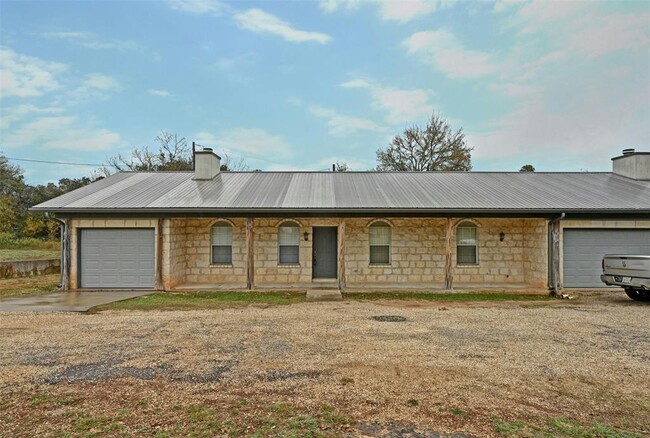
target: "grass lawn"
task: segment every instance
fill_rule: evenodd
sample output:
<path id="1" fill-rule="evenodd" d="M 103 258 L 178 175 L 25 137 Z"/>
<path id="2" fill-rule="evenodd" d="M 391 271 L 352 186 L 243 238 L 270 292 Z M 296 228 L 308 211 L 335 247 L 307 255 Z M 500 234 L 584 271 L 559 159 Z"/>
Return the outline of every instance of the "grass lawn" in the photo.
<path id="1" fill-rule="evenodd" d="M 238 292 L 221 291 L 217 292 L 210 292 L 158 293 L 96 307 L 94 310 L 174 310 L 205 309 L 244 306 L 254 303 L 258 304 L 283 305 L 297 303 L 305 301 L 304 293 L 296 292 Z"/>
<path id="2" fill-rule="evenodd" d="M 100 306 L 93 310 L 99 311 L 106 310 L 182 310 L 220 308 L 244 306 L 251 304 L 284 305 L 305 302 L 305 296 L 303 292 L 293 291 L 259 292 L 223 291 L 206 292 L 158 293 Z M 369 292 L 367 293 L 350 293 L 343 294 L 344 300 L 349 301 L 378 300 L 401 300 L 454 301 L 466 302 L 479 301 L 521 301 L 532 300 L 536 301 L 553 300 L 551 297 L 539 295 L 513 294 L 505 293 L 457 293 L 451 294 L 416 292 Z"/>
<path id="3" fill-rule="evenodd" d="M 54 259 L 60 257 L 60 251 L 56 249 L 0 249 L 0 261 L 19 261 L 43 259 Z"/>
<path id="4" fill-rule="evenodd" d="M 198 400 L 193 403 L 182 401 L 165 405 L 150 397 L 124 397 L 115 405 L 105 408 L 98 414 L 94 395 L 75 392 L 71 389 L 48 388 L 19 401 L 32 424 L 25 425 L 31 430 L 37 429 L 36 424 L 48 422 L 53 431 L 58 431 L 60 436 L 130 435 L 136 429 L 139 436 L 166 438 L 188 436 L 267 437 L 325 438 L 348 435 L 357 436 L 360 431 L 355 426 L 359 420 L 349 413 L 325 404 L 309 409 L 294 403 L 266 401 L 253 397 L 217 402 L 210 400 Z M 492 435 L 500 437 L 615 438 L 641 438 L 642 434 L 594 422 L 580 422 L 570 418 L 550 416 L 534 421 L 502 421 L 493 417 Z M 459 423 L 473 421 L 469 414 L 456 407 L 449 410 Z M 390 424 L 382 427 L 398 436 L 403 426 Z M 9 410 L 11 404 L 0 405 L 0 411 Z M 438 412 L 439 416 L 450 414 Z"/>
<path id="5" fill-rule="evenodd" d="M 49 274 L 47 275 L 37 276 L 6 279 L 0 279 L 0 298 L 10 296 L 31 295 L 44 293 L 54 291 L 58 286 L 60 279 L 60 274 Z"/>
<path id="6" fill-rule="evenodd" d="M 536 295 L 516 293 L 481 292 L 471 293 L 438 293 L 416 292 L 361 292 L 355 293 L 343 293 L 344 300 L 366 301 L 367 300 L 412 300 L 456 302 L 473 301 L 533 301 L 554 300 L 555 298 L 545 295 Z"/>

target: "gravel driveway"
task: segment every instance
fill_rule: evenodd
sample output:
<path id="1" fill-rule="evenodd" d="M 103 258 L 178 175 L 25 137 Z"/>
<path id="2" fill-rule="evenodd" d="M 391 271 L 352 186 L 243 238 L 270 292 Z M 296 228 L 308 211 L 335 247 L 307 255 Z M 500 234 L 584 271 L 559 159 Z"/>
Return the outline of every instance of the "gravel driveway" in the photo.
<path id="1" fill-rule="evenodd" d="M 0 436 L 46 434 L 52 424 L 61 424 L 66 409 L 48 410 L 39 417 L 39 425 L 28 421 L 35 395 L 45 392 L 82 394 L 84 409 L 106 414 L 129 401 L 147 399 L 152 407 L 173 416 L 173 408 L 199 402 L 222 407 L 242 398 L 290 403 L 307 410 L 330 406 L 358 424 L 349 430 L 350 435 L 390 436 L 392 424 L 410 431 L 407 437 L 458 431 L 477 436 L 495 435 L 494 421 L 541 421 L 546 418 L 571 418 L 581 422 L 607 424 L 647 433 L 650 413 L 650 306 L 628 300 L 623 294 L 585 294 L 576 301 L 473 303 L 445 303 L 404 301 L 312 303 L 275 307 L 258 306 L 210 311 L 113 311 L 96 314 L 3 314 L 0 318 L 0 400 Z M 145 416 L 137 421 L 151 429 L 124 429 L 130 434 L 155 430 L 155 420 Z"/>

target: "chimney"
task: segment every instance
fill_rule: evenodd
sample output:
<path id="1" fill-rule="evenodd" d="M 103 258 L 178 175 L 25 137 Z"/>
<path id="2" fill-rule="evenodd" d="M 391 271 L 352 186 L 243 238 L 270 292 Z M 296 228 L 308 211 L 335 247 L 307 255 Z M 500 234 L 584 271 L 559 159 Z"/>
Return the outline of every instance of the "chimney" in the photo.
<path id="1" fill-rule="evenodd" d="M 650 180 L 650 152 L 636 152 L 635 149 L 629 148 L 631 149 L 624 149 L 621 156 L 612 158 L 613 166 L 613 173 L 618 175 L 637 180 Z"/>
<path id="2" fill-rule="evenodd" d="M 215 154 L 211 148 L 204 147 L 202 150 L 194 150 L 194 180 L 212 180 L 220 171 L 220 163 L 221 157 Z"/>

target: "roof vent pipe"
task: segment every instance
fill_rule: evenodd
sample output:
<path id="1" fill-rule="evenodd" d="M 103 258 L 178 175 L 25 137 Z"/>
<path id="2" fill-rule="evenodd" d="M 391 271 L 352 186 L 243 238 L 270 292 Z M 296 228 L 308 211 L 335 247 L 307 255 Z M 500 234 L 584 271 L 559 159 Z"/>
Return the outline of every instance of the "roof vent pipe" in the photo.
<path id="1" fill-rule="evenodd" d="M 628 155 L 636 153 L 634 148 L 625 148 L 627 149 L 623 149 L 622 152 L 623 155 Z"/>
<path id="2" fill-rule="evenodd" d="M 195 165 L 194 172 L 194 180 L 212 180 L 220 171 L 220 162 L 221 158 L 213 152 L 212 148 L 203 147 L 202 150 L 194 150 L 194 161 Z"/>

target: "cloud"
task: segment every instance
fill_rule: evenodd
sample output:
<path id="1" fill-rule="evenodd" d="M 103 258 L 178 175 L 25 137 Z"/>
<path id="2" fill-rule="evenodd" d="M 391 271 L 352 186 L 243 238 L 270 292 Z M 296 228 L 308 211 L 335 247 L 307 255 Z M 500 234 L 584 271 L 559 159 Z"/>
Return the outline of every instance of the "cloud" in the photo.
<path id="1" fill-rule="evenodd" d="M 111 76 L 97 73 L 87 75 L 81 79 L 79 85 L 74 89 L 69 92 L 67 98 L 74 103 L 96 99 L 104 99 L 109 97 L 112 93 L 120 90 L 121 86 L 117 80 Z"/>
<path id="2" fill-rule="evenodd" d="M 385 128 L 368 119 L 342 115 L 331 109 L 315 105 L 309 107 L 310 113 L 318 117 L 327 119 L 326 123 L 332 136 L 341 137 L 357 133 L 361 131 L 382 132 L 386 132 Z"/>
<path id="3" fill-rule="evenodd" d="M 53 116 L 51 117 L 42 117 L 24 124 L 14 131 L 5 136 L 2 145 L 12 149 L 29 149 L 33 150 L 46 149 L 81 151 L 93 151 L 108 150 L 118 145 L 121 139 L 119 134 L 103 128 L 98 128 L 89 123 L 81 124 L 77 116 Z"/>
<path id="4" fill-rule="evenodd" d="M 23 104 L 11 107 L 1 107 L 2 115 L 0 118 L 0 129 L 8 129 L 14 124 L 22 120 L 30 114 L 58 114 L 63 112 L 63 109 L 59 107 L 46 107 L 42 108 L 32 104 Z"/>
<path id="5" fill-rule="evenodd" d="M 603 161 L 626 145 L 641 145 L 650 143 L 650 132 L 647 128 L 650 93 L 647 57 L 650 45 L 647 29 L 650 16 L 647 12 L 613 12 L 601 3 L 581 2 L 532 2 L 511 6 L 503 20 L 514 37 L 511 49 L 503 55 L 499 63 L 505 67 L 496 75 L 491 76 L 487 87 L 511 98 L 511 108 L 468 136 L 475 149 L 473 156 L 481 160 L 494 160 L 521 155 L 532 157 L 549 168 L 571 168 L 574 160 L 578 159 L 589 168 L 603 168 Z"/>
<path id="6" fill-rule="evenodd" d="M 360 0 L 319 0 L 319 8 L 327 13 L 331 13 L 336 11 L 340 9 L 344 9 L 351 10 L 355 9 L 363 2 Z"/>
<path id="7" fill-rule="evenodd" d="M 383 86 L 377 82 L 360 78 L 356 78 L 341 84 L 340 87 L 355 89 L 353 88 L 365 89 L 370 93 L 373 107 L 387 112 L 387 122 L 394 124 L 401 124 L 421 119 L 430 114 L 433 109 L 433 105 L 430 101 L 434 94 L 430 91 L 425 89 L 404 89 Z"/>
<path id="8" fill-rule="evenodd" d="M 61 87 L 60 81 L 58 77 L 60 74 L 68 70 L 68 66 L 64 64 L 55 62 L 44 61 L 38 58 L 19 54 L 8 48 L 2 47 L 0 50 L 0 97 L 18 97 L 23 98 L 36 96 L 40 96 L 47 92 L 55 90 Z"/>
<path id="9" fill-rule="evenodd" d="M 412 20 L 432 13 L 438 10 L 445 9 L 453 6 L 457 0 L 368 0 L 364 1 L 360 0 L 320 0 L 319 5 L 320 9 L 327 13 L 332 13 L 338 10 L 342 10 L 351 11 L 356 9 L 362 4 L 375 4 L 378 8 L 378 14 L 381 19 L 385 21 L 396 21 L 400 23 L 404 23 Z"/>
<path id="10" fill-rule="evenodd" d="M 419 57 L 422 62 L 432 65 L 436 70 L 440 71 L 450 78 L 475 78 L 493 74 L 497 71 L 497 65 L 491 54 L 466 49 L 457 39 L 454 34 L 444 28 L 439 30 L 418 32 L 412 35 L 404 41 L 408 53 Z"/>
<path id="11" fill-rule="evenodd" d="M 41 33 L 41 36 L 50 39 L 60 39 L 72 44 L 91 49 L 135 50 L 140 48 L 140 46 L 134 42 L 121 40 L 107 40 L 103 39 L 97 34 L 90 32 L 59 30 L 54 30 Z"/>
<path id="12" fill-rule="evenodd" d="M 295 42 L 317 42 L 321 44 L 326 44 L 332 39 L 329 35 L 318 32 L 313 32 L 295 29 L 288 23 L 275 16 L 256 8 L 234 14 L 235 20 L 240 28 L 262 34 L 269 34 L 279 36 L 288 41 Z"/>
<path id="13" fill-rule="evenodd" d="M 243 157 L 245 159 L 260 159 L 266 161 L 271 161 L 266 157 L 291 158 L 294 149 L 282 137 L 271 134 L 262 129 L 250 128 L 235 128 L 222 131 L 216 134 L 205 131 L 200 132 L 196 134 L 197 143 L 207 146 L 211 146 L 217 148 L 225 153 Z"/>
<path id="14" fill-rule="evenodd" d="M 162 97 L 169 97 L 173 95 L 169 92 L 165 90 L 151 89 L 147 90 L 147 91 L 150 95 Z"/>
<path id="15" fill-rule="evenodd" d="M 397 21 L 401 23 L 410 21 L 420 16 L 424 16 L 439 10 L 449 8 L 456 4 L 455 0 L 404 0 L 398 1 L 394 0 L 379 1 L 379 15 L 383 20 L 392 21 Z"/>
<path id="16" fill-rule="evenodd" d="M 171 8 L 179 11 L 197 14 L 208 14 L 218 16 L 222 15 L 229 7 L 225 4 L 216 0 L 173 0 L 169 2 Z"/>

